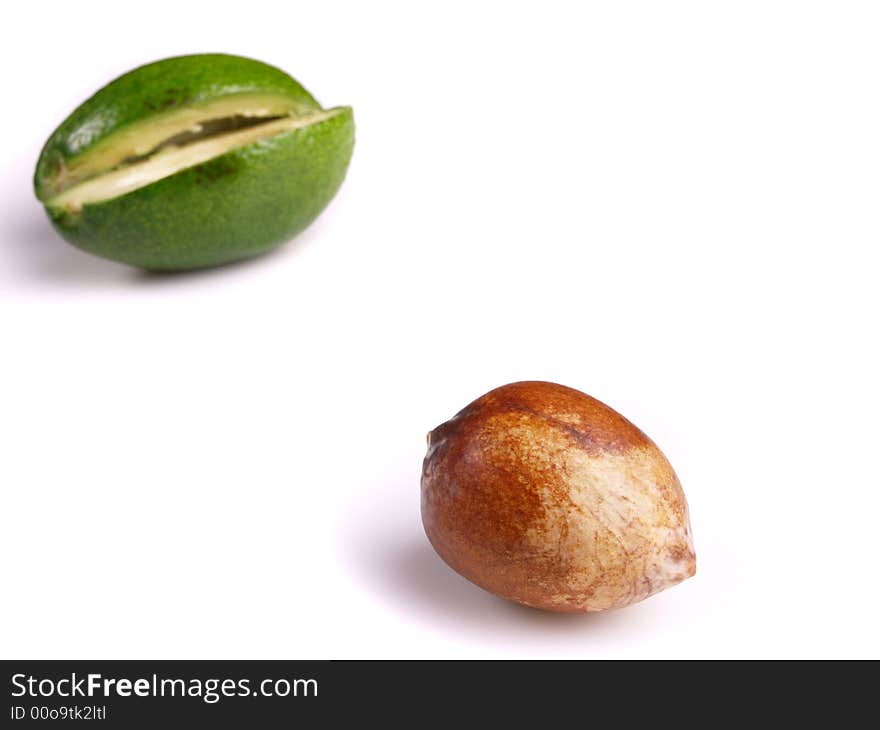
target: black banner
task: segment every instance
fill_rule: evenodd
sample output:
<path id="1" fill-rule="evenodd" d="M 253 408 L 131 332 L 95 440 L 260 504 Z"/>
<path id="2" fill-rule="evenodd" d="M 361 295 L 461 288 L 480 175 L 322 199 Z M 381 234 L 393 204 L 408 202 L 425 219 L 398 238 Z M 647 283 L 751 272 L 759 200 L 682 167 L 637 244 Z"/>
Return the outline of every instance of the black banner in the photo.
<path id="1" fill-rule="evenodd" d="M 96 728 L 227 726 L 255 728 L 307 723 L 311 726 L 333 726 L 352 719 L 374 722 L 394 719 L 453 723 L 455 728 L 467 726 L 477 714 L 495 719 L 514 718 L 518 724 L 594 723 L 617 719 L 626 726 L 638 721 L 683 722 L 701 716 L 711 725 L 718 719 L 748 721 L 788 721 L 797 716 L 833 719 L 836 724 L 859 717 L 860 708 L 875 690 L 875 670 L 840 674 L 834 664 L 787 663 L 609 662 L 494 662 L 202 661 L 2 661 L 5 701 L 2 726 L 26 728 L 33 723 L 94 723 Z"/>

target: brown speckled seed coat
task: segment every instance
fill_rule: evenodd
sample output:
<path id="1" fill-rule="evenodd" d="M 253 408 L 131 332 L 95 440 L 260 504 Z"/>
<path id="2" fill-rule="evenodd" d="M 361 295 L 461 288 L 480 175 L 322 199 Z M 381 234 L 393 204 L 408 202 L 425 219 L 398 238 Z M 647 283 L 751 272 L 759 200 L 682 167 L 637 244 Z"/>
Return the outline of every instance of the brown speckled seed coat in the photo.
<path id="1" fill-rule="evenodd" d="M 653 442 L 635 426 L 604 403 L 573 389 L 546 382 L 520 382 L 501 387 L 479 398 L 431 433 L 423 467 L 421 506 L 424 527 L 430 542 L 448 565 L 472 582 L 499 596 L 531 606 L 557 611 L 584 612 L 630 605 L 695 574 L 695 559 L 685 498 L 673 468 Z"/>

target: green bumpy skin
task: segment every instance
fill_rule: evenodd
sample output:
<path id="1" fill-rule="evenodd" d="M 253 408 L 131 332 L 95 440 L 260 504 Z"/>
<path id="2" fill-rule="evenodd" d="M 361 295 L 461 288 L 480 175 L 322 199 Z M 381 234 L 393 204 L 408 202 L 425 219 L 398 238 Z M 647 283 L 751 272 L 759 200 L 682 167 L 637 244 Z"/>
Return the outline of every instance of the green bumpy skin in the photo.
<path id="1" fill-rule="evenodd" d="M 64 189 L 63 170 L 75 166 L 114 136 L 157 116 L 227 97 L 252 93 L 282 97 L 291 117 L 320 113 L 321 107 L 299 83 L 277 68 L 249 59 L 217 53 L 170 58 L 135 69 L 104 87 L 72 113 L 47 140 L 37 165 L 33 185 L 55 228 L 70 243 L 93 254 L 149 270 L 170 271 L 208 267 L 250 257 L 273 248 L 306 228 L 330 202 L 344 179 L 354 146 L 354 123 L 352 109 L 343 106 L 308 124 L 238 147 L 113 198 L 86 203 L 77 211 L 52 204 L 52 196 Z"/>

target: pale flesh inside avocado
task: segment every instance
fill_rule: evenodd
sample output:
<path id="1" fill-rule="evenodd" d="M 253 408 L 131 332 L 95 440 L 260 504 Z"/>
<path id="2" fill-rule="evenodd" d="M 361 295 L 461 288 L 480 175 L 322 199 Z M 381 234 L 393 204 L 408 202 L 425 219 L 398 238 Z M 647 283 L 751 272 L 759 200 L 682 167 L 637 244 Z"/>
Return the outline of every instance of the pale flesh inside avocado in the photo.
<path id="1" fill-rule="evenodd" d="M 73 214 L 79 213 L 84 205 L 114 198 L 136 190 L 184 169 L 198 165 L 234 149 L 327 119 L 344 110 L 340 109 L 302 111 L 291 107 L 290 100 L 283 97 L 250 94 L 229 97 L 151 118 L 114 134 L 70 164 L 59 169 L 51 184 L 56 193 L 45 198 L 46 204 Z"/>

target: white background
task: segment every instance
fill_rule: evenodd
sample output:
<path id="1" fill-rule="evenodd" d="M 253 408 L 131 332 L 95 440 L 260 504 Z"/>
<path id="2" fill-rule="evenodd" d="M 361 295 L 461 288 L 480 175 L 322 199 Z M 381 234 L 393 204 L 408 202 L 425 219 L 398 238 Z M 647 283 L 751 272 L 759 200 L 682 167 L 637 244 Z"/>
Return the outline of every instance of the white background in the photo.
<path id="1" fill-rule="evenodd" d="M 878 333 L 877 248 L 880 235 L 880 10 L 873 2 L 467 3 L 181 3 L 154 2 L 139 10 L 83 1 L 18 5 L 0 49 L 3 78 L 0 249 L 0 495 L 0 655 L 9 658 L 638 657 L 878 657 Z M 326 105 L 353 104 L 359 132 L 348 180 L 323 216 L 294 243 L 252 262 L 198 274 L 151 276 L 80 253 L 55 235 L 31 192 L 31 174 L 43 140 L 80 101 L 119 73 L 167 55 L 210 51 L 239 53 L 277 64 L 299 79 Z M 588 392 L 620 410 L 658 442 L 676 468 L 690 503 L 698 555 L 698 576 L 637 606 L 601 615 L 560 616 L 509 605 L 472 586 L 445 567 L 424 539 L 419 518 L 419 479 L 426 432 L 483 392 L 519 378 L 555 380 Z"/>

